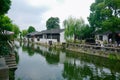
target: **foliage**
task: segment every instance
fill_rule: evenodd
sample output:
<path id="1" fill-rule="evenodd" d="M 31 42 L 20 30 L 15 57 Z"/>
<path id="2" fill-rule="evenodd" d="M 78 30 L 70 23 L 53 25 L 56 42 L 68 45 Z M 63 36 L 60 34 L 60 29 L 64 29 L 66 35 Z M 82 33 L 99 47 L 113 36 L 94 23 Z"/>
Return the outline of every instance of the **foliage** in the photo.
<path id="1" fill-rule="evenodd" d="M 0 3 L 0 36 L 1 38 L 5 36 L 1 34 L 5 32 L 5 30 L 11 31 L 12 30 L 11 26 L 12 26 L 11 22 L 12 22 L 9 17 L 8 17 L 3 14 L 7 13 L 10 8 L 11 2 L 10 0 L 1 0 Z"/>
<path id="2" fill-rule="evenodd" d="M 0 31 L 7 30 L 8 31 L 12 31 L 12 23 L 11 19 L 7 16 L 3 15 L 0 15 Z"/>
<path id="3" fill-rule="evenodd" d="M 78 19 L 71 17 L 70 17 L 66 20 L 64 20 L 63 24 L 65 28 L 65 39 L 70 39 L 74 37 L 74 42 L 76 39 L 77 38 L 81 35 L 80 30 L 81 32 L 81 28 L 85 26 L 84 20 L 82 18 Z"/>
<path id="4" fill-rule="evenodd" d="M 4 15 L 0 15 L 0 41 L 5 41 L 10 39 L 10 36 L 8 35 L 4 35 L 8 32 L 6 31 L 12 31 L 12 22 L 9 17 Z"/>
<path id="5" fill-rule="evenodd" d="M 93 30 L 94 32 L 93 28 L 88 25 L 84 25 L 86 26 L 81 27 L 80 31 L 79 34 L 80 32 L 79 37 L 81 39 L 92 38 L 93 36 Z"/>
<path id="6" fill-rule="evenodd" d="M 11 48 L 6 41 L 0 41 L 0 55 L 9 54 L 11 49 Z"/>
<path id="7" fill-rule="evenodd" d="M 9 41 L 11 36 L 10 35 L 6 35 L 7 31 L 11 31 L 12 29 L 12 22 L 9 17 L 5 15 L 8 11 L 10 9 L 11 1 L 12 0 L 1 0 L 0 3 L 0 55 L 9 54 L 11 52 L 11 48 L 8 42 L 8 39 Z"/>
<path id="8" fill-rule="evenodd" d="M 50 17 L 46 22 L 47 31 L 48 30 L 57 28 L 61 28 L 60 27 L 59 23 L 60 21 L 58 17 Z"/>
<path id="9" fill-rule="evenodd" d="M 120 0 L 95 0 L 95 3 L 92 4 L 90 8 L 91 12 L 89 17 L 88 18 L 90 25 L 95 29 L 93 30 L 98 30 L 96 31 L 101 30 L 102 32 L 106 31 L 110 31 L 114 34 L 116 31 L 117 30 L 119 30 L 120 28 Z M 113 39 L 114 39 L 114 35 L 113 34 Z"/>
<path id="10" fill-rule="evenodd" d="M 15 24 L 13 24 L 12 28 L 13 26 L 13 30 L 12 30 L 14 33 L 14 38 L 17 38 L 18 34 L 19 36 L 20 31 L 19 27 Z"/>
<path id="11" fill-rule="evenodd" d="M 28 31 L 28 33 L 35 32 L 36 31 L 34 27 L 33 26 L 29 26 Z"/>
<path id="12" fill-rule="evenodd" d="M 10 44 L 11 44 L 10 41 L 14 38 L 12 37 L 17 37 L 17 36 L 19 33 L 19 29 L 17 25 L 11 23 L 13 22 L 11 20 L 8 16 L 4 15 L 0 15 L 0 24 L 1 22 L 0 27 L 0 53 L 1 55 L 10 54 L 12 52 L 12 48 Z M 8 31 L 13 31 L 14 32 L 14 36 L 7 34 Z"/>
<path id="13" fill-rule="evenodd" d="M 11 19 L 7 16 L 3 15 L 1 15 L 0 18 L 0 24 L 1 22 L 0 27 L 0 32 L 1 34 L 6 32 L 7 31 L 13 31 L 14 33 L 14 35 L 15 39 L 18 35 L 20 31 L 18 26 L 17 25 L 12 23 Z M 2 38 L 6 36 L 4 34 Z"/>
<path id="14" fill-rule="evenodd" d="M 15 73 L 15 69 L 9 69 L 9 80 L 15 80 L 15 76 L 14 78 Z"/>
<path id="15" fill-rule="evenodd" d="M 28 33 L 28 31 L 26 30 L 22 30 L 22 35 L 23 37 L 27 35 Z"/>
<path id="16" fill-rule="evenodd" d="M 7 13 L 10 8 L 11 2 L 11 0 L 0 0 L 0 15 L 5 15 L 3 14 Z"/>

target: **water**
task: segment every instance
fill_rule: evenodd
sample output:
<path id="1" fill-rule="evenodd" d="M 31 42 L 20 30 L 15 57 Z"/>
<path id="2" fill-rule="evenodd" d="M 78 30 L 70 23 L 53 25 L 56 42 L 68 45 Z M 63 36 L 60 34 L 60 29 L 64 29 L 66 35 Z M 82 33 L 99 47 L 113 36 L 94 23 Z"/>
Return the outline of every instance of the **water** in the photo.
<path id="1" fill-rule="evenodd" d="M 15 49 L 18 54 L 17 60 L 18 64 L 18 67 L 15 72 L 15 80 L 120 80 L 120 61 L 112 60 L 100 57 L 93 56 L 80 53 L 78 53 L 67 51 L 58 50 L 51 48 L 47 48 L 43 46 L 31 44 L 24 43 L 20 43 L 16 42 L 16 49 Z"/>

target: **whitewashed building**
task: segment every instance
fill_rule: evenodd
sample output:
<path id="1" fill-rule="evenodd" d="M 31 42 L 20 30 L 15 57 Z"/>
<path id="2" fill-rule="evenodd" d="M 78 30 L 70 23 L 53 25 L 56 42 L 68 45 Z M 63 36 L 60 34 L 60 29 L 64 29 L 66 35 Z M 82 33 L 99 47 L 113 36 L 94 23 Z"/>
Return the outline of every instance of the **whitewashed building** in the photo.
<path id="1" fill-rule="evenodd" d="M 96 40 L 107 41 L 105 42 L 109 43 L 109 40 L 112 39 L 112 34 L 113 36 L 112 32 L 108 31 L 105 32 L 100 34 L 100 33 L 95 35 L 96 39 Z M 116 40 L 119 44 L 120 40 L 120 31 L 116 31 L 115 34 L 115 42 Z"/>
<path id="2" fill-rule="evenodd" d="M 27 38 L 32 41 L 38 43 L 44 43 L 48 44 L 57 43 L 62 43 L 66 42 L 64 38 L 64 29 L 52 29 L 50 30 L 44 30 L 40 32 L 34 32 L 27 35 Z"/>

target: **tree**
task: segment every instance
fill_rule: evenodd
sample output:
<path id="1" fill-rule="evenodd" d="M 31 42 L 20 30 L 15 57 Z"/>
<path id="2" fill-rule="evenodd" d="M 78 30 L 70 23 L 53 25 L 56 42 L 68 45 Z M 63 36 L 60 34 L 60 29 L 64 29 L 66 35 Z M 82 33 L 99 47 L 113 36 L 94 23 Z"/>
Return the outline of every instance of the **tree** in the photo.
<path id="1" fill-rule="evenodd" d="M 22 35 L 23 37 L 27 35 L 28 33 L 28 31 L 26 30 L 22 30 Z"/>
<path id="2" fill-rule="evenodd" d="M 9 39 L 7 35 L 5 35 L 7 31 L 12 31 L 12 22 L 8 16 L 0 15 L 0 39 L 1 41 L 5 41 Z"/>
<path id="3" fill-rule="evenodd" d="M 9 17 L 8 17 L 3 14 L 7 13 L 10 8 L 11 2 L 10 0 L 1 0 L 0 3 L 0 34 L 4 33 L 4 30 L 11 30 L 13 29 L 9 26 L 13 25 L 10 23 L 12 22 Z M 2 37 L 4 37 L 3 35 Z"/>
<path id="4" fill-rule="evenodd" d="M 0 33 L 5 33 L 7 31 L 13 31 L 14 33 L 14 34 L 15 39 L 18 35 L 20 31 L 18 26 L 17 25 L 12 23 L 12 21 L 8 16 L 2 15 L 0 17 L 0 24 L 1 22 L 0 27 Z M 2 36 L 2 37 L 3 38 L 5 35 Z"/>
<path id="5" fill-rule="evenodd" d="M 46 22 L 47 31 L 48 30 L 57 28 L 61 28 L 60 27 L 59 23 L 60 21 L 58 17 L 50 17 Z"/>
<path id="6" fill-rule="evenodd" d="M 7 13 L 10 8 L 11 2 L 11 0 L 0 0 L 0 15 L 5 15 L 3 14 Z"/>
<path id="7" fill-rule="evenodd" d="M 0 0 L 0 54 L 7 54 L 11 52 L 11 47 L 8 43 L 7 41 L 10 40 L 10 36 L 3 34 L 7 31 L 4 30 L 12 30 L 11 26 L 12 26 L 11 22 L 12 22 L 9 17 L 8 17 L 3 14 L 7 13 L 10 8 L 11 2 L 10 0 Z"/>
<path id="8" fill-rule="evenodd" d="M 81 39 L 92 38 L 93 36 L 93 30 L 94 32 L 93 28 L 88 25 L 84 25 L 86 26 L 81 27 L 80 31 L 79 34 L 80 32 L 79 37 Z"/>
<path id="9" fill-rule="evenodd" d="M 28 33 L 35 32 L 36 31 L 34 27 L 33 26 L 29 26 L 28 31 Z"/>
<path id="10" fill-rule="evenodd" d="M 8 54 L 12 52 L 13 51 L 10 51 L 14 49 L 9 45 L 10 39 L 11 41 L 12 37 L 11 35 L 7 35 L 7 34 L 8 31 L 12 31 L 12 22 L 9 17 L 4 15 L 0 15 L 0 54 L 4 54 L 2 55 L 7 54 Z"/>
<path id="11" fill-rule="evenodd" d="M 12 21 L 11 20 L 8 16 L 2 15 L 0 17 L 0 31 L 4 32 L 2 31 L 6 30 L 11 31 L 12 29 Z"/>
<path id="12" fill-rule="evenodd" d="M 82 18 L 78 19 L 71 17 L 70 17 L 66 20 L 64 20 L 63 24 L 65 28 L 65 39 L 73 38 L 74 36 L 74 43 L 77 37 L 78 38 L 79 37 L 81 33 L 80 34 L 81 27 L 84 27 L 85 25 L 84 20 Z"/>
<path id="13" fill-rule="evenodd" d="M 116 30 L 120 30 L 120 0 L 96 0 L 95 3 L 92 4 L 90 8 L 91 12 L 89 18 L 88 16 L 88 20 L 90 24 L 94 29 L 95 30 L 104 32 L 105 31 L 111 31 L 113 35 L 112 40 L 113 38 L 113 42 L 115 38 L 115 34 Z"/>
<path id="14" fill-rule="evenodd" d="M 14 38 L 17 38 L 18 34 L 19 36 L 20 31 L 19 27 L 15 24 L 13 24 L 13 26 L 11 27 L 13 27 L 12 31 L 14 32 Z"/>

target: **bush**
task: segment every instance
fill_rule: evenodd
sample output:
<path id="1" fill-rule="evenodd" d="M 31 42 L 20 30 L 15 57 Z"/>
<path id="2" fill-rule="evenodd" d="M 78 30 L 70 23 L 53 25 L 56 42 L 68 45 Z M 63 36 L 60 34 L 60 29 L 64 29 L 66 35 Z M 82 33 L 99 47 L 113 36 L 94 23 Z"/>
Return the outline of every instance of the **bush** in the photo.
<path id="1" fill-rule="evenodd" d="M 0 55 L 5 55 L 10 54 L 11 49 L 10 48 L 9 44 L 5 41 L 0 41 Z"/>

